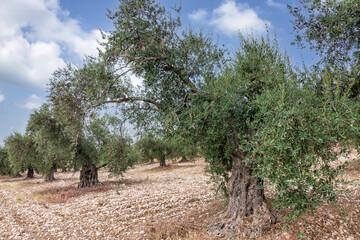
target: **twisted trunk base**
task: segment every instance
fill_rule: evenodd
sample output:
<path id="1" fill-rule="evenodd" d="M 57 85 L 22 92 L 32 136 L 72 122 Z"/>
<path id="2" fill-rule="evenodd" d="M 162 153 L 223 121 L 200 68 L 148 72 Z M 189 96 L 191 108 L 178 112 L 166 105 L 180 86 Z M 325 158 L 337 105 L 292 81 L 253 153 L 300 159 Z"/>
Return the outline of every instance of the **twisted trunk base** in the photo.
<path id="1" fill-rule="evenodd" d="M 91 163 L 87 165 L 83 165 L 81 170 L 80 173 L 80 181 L 78 185 L 78 188 L 82 188 L 91 187 L 95 185 L 99 184 L 98 175 L 98 168 L 93 164 Z"/>
<path id="2" fill-rule="evenodd" d="M 51 182 L 56 181 L 54 174 L 57 169 L 56 165 L 53 165 L 51 168 L 50 172 L 47 174 L 46 174 L 45 178 L 45 182 Z"/>
<path id="3" fill-rule="evenodd" d="M 187 156 L 183 156 L 181 160 L 178 162 L 181 163 L 189 162 L 189 160 L 185 157 Z"/>
<path id="4" fill-rule="evenodd" d="M 258 237 L 262 235 L 264 231 L 276 222 L 275 214 L 268 204 L 266 203 L 261 179 L 252 176 L 252 172 L 251 165 L 244 162 L 245 155 L 237 151 L 232 153 L 232 175 L 229 184 L 229 203 L 225 212 L 222 214 L 221 219 L 226 219 L 210 226 L 209 231 L 216 236 L 223 237 L 238 235 L 238 234 L 250 237 Z M 252 223 L 241 233 L 239 233 L 239 226 L 243 225 L 245 219 Z"/>
<path id="5" fill-rule="evenodd" d="M 158 167 L 162 168 L 167 166 L 166 163 L 165 156 L 163 156 L 159 158 L 159 159 L 160 166 Z"/>
<path id="6" fill-rule="evenodd" d="M 34 169 L 32 168 L 28 168 L 27 175 L 25 179 L 33 179 L 34 177 Z"/>

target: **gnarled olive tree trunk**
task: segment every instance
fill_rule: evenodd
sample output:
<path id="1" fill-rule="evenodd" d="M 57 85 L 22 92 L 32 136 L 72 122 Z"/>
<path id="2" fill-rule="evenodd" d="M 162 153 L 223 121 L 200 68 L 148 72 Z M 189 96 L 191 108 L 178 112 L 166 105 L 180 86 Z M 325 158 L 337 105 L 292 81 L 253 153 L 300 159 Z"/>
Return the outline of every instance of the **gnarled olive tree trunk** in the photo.
<path id="1" fill-rule="evenodd" d="M 34 178 L 34 169 L 30 167 L 29 166 L 27 173 L 27 175 L 25 179 L 30 179 Z"/>
<path id="2" fill-rule="evenodd" d="M 82 188 L 91 187 L 98 184 L 99 183 L 98 176 L 98 169 L 94 164 L 90 163 L 86 165 L 83 165 L 81 170 L 80 173 L 80 181 L 78 185 L 78 188 Z"/>
<path id="3" fill-rule="evenodd" d="M 160 168 L 168 166 L 166 164 L 165 156 L 163 153 L 159 158 L 158 160 L 160 164 Z"/>
<path id="4" fill-rule="evenodd" d="M 252 229 L 248 229 L 252 232 L 249 234 L 256 236 L 260 235 L 264 228 L 276 222 L 275 217 L 271 209 L 265 200 L 263 187 L 261 179 L 252 175 L 252 170 L 251 163 L 246 163 L 244 154 L 236 151 L 231 154 L 233 163 L 232 164 L 232 173 L 229 185 L 229 201 L 227 209 L 225 213 L 228 216 L 235 222 L 236 222 L 245 217 L 252 217 Z"/>
<path id="5" fill-rule="evenodd" d="M 51 182 L 56 181 L 54 174 L 54 173 L 57 169 L 57 166 L 54 164 L 51 168 L 49 172 L 49 173 L 46 174 L 45 178 L 45 182 Z"/>
<path id="6" fill-rule="evenodd" d="M 188 162 L 189 160 L 185 157 L 187 156 L 182 156 L 182 159 L 178 162 L 181 163 Z"/>
<path id="7" fill-rule="evenodd" d="M 232 161 L 232 172 L 228 187 L 229 195 L 229 199 L 227 208 L 223 215 L 227 220 L 213 225 L 210 227 L 210 231 L 219 236 L 225 236 L 237 233 L 237 226 L 243 224 L 243 219 L 246 218 L 251 221 L 251 225 L 249 227 L 243 234 L 251 237 L 257 237 L 262 235 L 263 231 L 267 229 L 272 224 L 276 222 L 276 219 L 273 211 L 266 202 L 263 187 L 263 183 L 260 178 L 253 176 L 252 163 L 245 162 L 246 153 L 242 152 L 238 147 L 238 139 L 235 133 L 233 139 L 236 144 L 236 149 L 230 150 Z"/>

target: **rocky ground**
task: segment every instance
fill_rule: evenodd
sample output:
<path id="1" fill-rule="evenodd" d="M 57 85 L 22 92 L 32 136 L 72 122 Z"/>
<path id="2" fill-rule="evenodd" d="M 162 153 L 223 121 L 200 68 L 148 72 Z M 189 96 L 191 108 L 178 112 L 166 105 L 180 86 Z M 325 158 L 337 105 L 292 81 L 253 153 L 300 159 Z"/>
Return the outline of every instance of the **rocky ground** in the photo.
<path id="1" fill-rule="evenodd" d="M 170 163 L 170 167 L 159 169 L 157 164 L 146 165 L 139 165 L 129 171 L 121 178 L 109 178 L 109 173 L 101 171 L 99 175 L 102 185 L 87 189 L 77 189 L 79 173 L 68 172 L 64 173 L 56 173 L 57 182 L 46 184 L 40 176 L 30 180 L 20 178 L 0 177 L 0 239 L 218 239 L 209 235 L 206 230 L 208 225 L 214 221 L 214 215 L 223 209 L 222 201 L 214 196 L 212 185 L 208 183 L 209 178 L 204 169 L 206 165 L 204 161 L 199 160 L 194 163 Z M 360 161 L 355 161 L 347 166 L 341 178 L 349 182 L 339 185 L 339 201 L 335 203 L 329 203 L 321 207 L 313 213 L 302 217 L 290 226 L 290 230 L 285 232 L 281 231 L 281 221 L 270 230 L 260 239 L 360 239 Z M 279 214 L 280 219 L 285 212 Z"/>

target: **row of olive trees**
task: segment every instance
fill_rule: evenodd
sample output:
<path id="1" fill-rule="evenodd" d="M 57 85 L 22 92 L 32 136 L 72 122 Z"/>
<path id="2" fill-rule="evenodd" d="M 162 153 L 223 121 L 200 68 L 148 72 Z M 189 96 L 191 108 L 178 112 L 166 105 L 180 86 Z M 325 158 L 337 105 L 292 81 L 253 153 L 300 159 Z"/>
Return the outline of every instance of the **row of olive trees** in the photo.
<path id="1" fill-rule="evenodd" d="M 223 232 L 236 230 L 245 217 L 251 217 L 254 225 L 247 231 L 254 236 L 260 234 L 265 227 L 276 221 L 273 209 L 265 199 L 264 186 L 271 183 L 276 190 L 274 205 L 277 209 L 290 208 L 293 217 L 315 207 L 324 201 L 334 198 L 334 181 L 338 171 L 329 164 L 338 157 L 333 150 L 336 145 L 344 150 L 348 147 L 358 147 L 360 113 L 356 85 L 359 81 L 358 76 L 345 72 L 352 68 L 337 68 L 333 66 L 319 65 L 317 69 L 300 71 L 292 66 L 288 57 L 281 51 L 276 39 L 269 37 L 240 37 L 239 47 L 233 53 L 231 58 L 226 57 L 226 50 L 219 48 L 207 34 L 181 31 L 181 23 L 177 8 L 175 14 L 167 11 L 154 0 L 121 0 L 116 12 L 109 12 L 109 18 L 113 21 L 115 30 L 104 35 L 103 49 L 97 58 L 87 58 L 81 68 L 70 65 L 55 72 L 49 86 L 49 98 L 55 118 L 63 126 L 69 138 L 74 155 L 81 159 L 81 186 L 90 186 L 97 183 L 97 167 L 107 164 L 110 170 L 116 172 L 123 170 L 115 161 L 126 156 L 126 148 L 107 152 L 106 158 L 96 157 L 98 152 L 112 146 L 108 141 L 99 141 L 96 134 L 103 131 L 98 131 L 89 139 L 88 120 L 93 115 L 106 110 L 109 104 L 115 105 L 125 117 L 140 127 L 150 124 L 167 139 L 177 139 L 177 143 L 190 150 L 196 145 L 209 163 L 209 170 L 228 195 L 228 205 L 224 214 L 226 221 L 213 227 Z M 333 47 L 356 53 L 358 49 L 358 15 L 353 11 L 357 1 L 317 1 L 302 0 L 301 2 L 311 14 L 304 13 L 317 23 L 313 25 L 296 7 L 292 9 L 300 35 L 305 30 L 304 36 L 317 47 L 332 46 L 327 53 L 331 59 Z M 158 151 L 166 148 L 161 142 L 154 144 L 143 139 L 145 145 L 150 143 L 152 150 L 143 154 L 149 159 L 156 157 L 163 163 L 164 153 L 171 155 L 171 151 Z M 135 89 L 126 76 L 130 72 L 143 79 L 143 88 Z M 342 18 L 344 11 L 355 16 L 350 20 Z M 337 40 L 339 28 L 344 33 L 342 42 Z M 332 8 L 330 12 L 324 5 L 328 3 Z M 124 138 L 117 138 L 115 142 L 122 142 Z M 352 25 L 346 27 L 348 20 Z M 97 145 L 89 144 L 97 141 Z"/>
<path id="2" fill-rule="evenodd" d="M 175 161 L 180 160 L 179 162 L 184 162 L 193 161 L 199 156 L 199 151 L 195 145 L 190 148 L 183 143 L 185 139 L 168 138 L 164 138 L 156 137 L 151 134 L 147 134 L 149 135 L 144 136 L 134 145 L 134 149 L 140 153 L 139 158 L 140 162 L 145 162 L 154 163 L 154 159 L 157 159 L 161 168 L 166 166 L 165 160 L 167 159 Z"/>
<path id="3" fill-rule="evenodd" d="M 149 161 L 153 162 L 155 157 L 159 162 L 161 167 L 165 167 L 165 160 L 171 158 L 177 158 L 181 156 L 186 159 L 186 155 L 193 158 L 195 154 L 186 152 L 174 141 L 166 141 L 162 138 L 156 137 L 149 135 L 142 138 L 135 144 L 132 144 L 131 138 L 125 135 L 124 122 L 113 116 L 105 115 L 101 118 L 95 117 L 92 118 L 86 128 L 85 137 L 76 145 L 77 149 L 73 149 L 73 145 L 65 127 L 56 120 L 53 115 L 53 111 L 48 104 L 44 104 L 40 109 L 35 111 L 30 117 L 25 134 L 14 133 L 7 137 L 5 141 L 5 147 L 0 149 L 0 174 L 4 175 L 9 174 L 16 176 L 23 172 L 27 171 L 27 178 L 33 178 L 35 171 L 45 176 L 45 181 L 55 181 L 54 172 L 58 169 L 77 169 L 82 166 L 79 187 L 89 187 L 99 183 L 98 176 L 98 168 L 105 167 L 115 175 L 121 174 L 134 164 Z"/>
<path id="4" fill-rule="evenodd" d="M 0 175 L 8 175 L 12 174 L 12 173 L 11 169 L 7 152 L 4 147 L 0 147 Z"/>
<path id="5" fill-rule="evenodd" d="M 274 204 L 277 208 L 290 208 L 294 217 L 334 196 L 334 182 L 337 172 L 330 163 L 338 158 L 333 149 L 340 144 L 341 148 L 357 146 L 359 132 L 359 110 L 358 101 L 350 96 L 353 83 L 340 72 L 330 68 L 326 71 L 320 64 L 319 71 L 301 71 L 293 67 L 274 39 L 270 37 L 240 37 L 240 46 L 234 52 L 231 59 L 227 58 L 226 51 L 218 47 L 207 34 L 180 30 L 181 24 L 177 8 L 175 14 L 168 12 L 154 0 L 121 0 L 116 12 L 109 12 L 109 18 L 113 21 L 115 30 L 104 36 L 103 50 L 97 58 L 87 58 L 82 68 L 68 67 L 57 71 L 51 81 L 49 98 L 54 107 L 58 119 L 69 127 L 75 140 L 80 136 L 87 116 L 106 109 L 107 104 L 115 104 L 127 118 L 141 126 L 151 123 L 164 135 L 179 138 L 184 146 L 199 146 L 201 152 L 209 163 L 209 169 L 229 196 L 227 209 L 224 214 L 228 217 L 226 222 L 213 226 L 219 231 L 234 231 L 245 217 L 252 217 L 254 225 L 248 230 L 252 235 L 260 234 L 264 227 L 276 221 L 275 214 L 264 197 L 264 184 L 272 184 L 278 192 Z M 128 71 L 143 79 L 143 88 L 135 89 L 127 77 Z M 318 13 L 317 6 L 321 10 L 324 2 L 318 0 L 311 9 L 314 14 Z M 347 1 L 330 1 L 333 5 L 342 4 Z M 304 0 L 303 4 L 312 4 Z"/>
<path id="6" fill-rule="evenodd" d="M 27 178 L 34 178 L 34 171 L 44 175 L 46 181 L 55 181 L 54 173 L 58 168 L 63 169 L 77 169 L 82 166 L 79 187 L 88 187 L 98 183 L 97 170 L 102 167 L 106 167 L 115 174 L 120 174 L 123 172 L 137 160 L 131 150 L 131 141 L 130 137 L 126 136 L 122 128 L 123 123 L 117 118 L 106 115 L 100 118 L 95 118 L 91 120 L 88 126 L 86 135 L 75 147 L 68 134 L 65 127 L 54 118 L 53 111 L 46 103 L 40 109 L 35 111 L 30 117 L 25 134 L 14 133 L 7 137 L 5 141 L 5 147 L 0 149 L 0 154 L 1 174 L 10 174 L 16 176 L 23 172 L 27 171 Z"/>
<path id="7" fill-rule="evenodd" d="M 14 133 L 7 137 L 5 141 L 5 147 L 2 149 L 7 160 L 9 171 L 12 175 L 18 175 L 23 172 L 27 171 L 27 178 L 32 178 L 34 175 L 34 170 L 44 175 L 46 181 L 51 181 L 55 180 L 54 175 L 54 171 L 59 167 L 65 167 L 68 159 L 69 159 L 69 150 L 68 148 L 69 142 L 63 129 L 62 126 L 58 125 L 52 116 L 49 108 L 47 105 L 43 105 L 39 111 L 35 111 L 30 117 L 25 134 Z"/>

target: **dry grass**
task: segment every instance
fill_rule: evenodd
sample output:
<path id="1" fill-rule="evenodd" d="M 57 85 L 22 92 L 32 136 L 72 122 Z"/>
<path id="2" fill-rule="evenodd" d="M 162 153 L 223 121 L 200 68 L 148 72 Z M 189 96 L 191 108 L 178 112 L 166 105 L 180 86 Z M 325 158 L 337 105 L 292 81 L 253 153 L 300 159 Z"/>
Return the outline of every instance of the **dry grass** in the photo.
<path id="1" fill-rule="evenodd" d="M 143 171 L 144 173 L 149 172 L 154 173 L 168 171 L 172 171 L 176 170 L 180 168 L 192 168 L 197 167 L 199 166 L 194 164 L 192 165 L 188 165 L 172 164 L 168 164 L 164 167 L 156 167 L 148 169 L 146 169 Z"/>
<path id="2" fill-rule="evenodd" d="M 320 207 L 313 213 L 301 217 L 296 221 L 292 227 L 292 237 L 303 236 L 307 239 L 360 239 L 360 170 L 360 163 L 357 159 L 346 165 L 344 172 L 338 177 L 349 182 L 338 185 L 338 200 L 333 203 L 328 203 Z"/>
<path id="3" fill-rule="evenodd" d="M 79 189 L 73 186 L 69 186 L 54 188 L 55 189 L 42 190 L 38 192 L 34 193 L 34 199 L 45 201 L 51 203 L 63 203 L 67 201 L 71 198 L 79 197 L 81 196 L 89 193 L 104 192 L 108 191 L 112 189 L 112 186 L 108 185 L 100 185 L 90 188 L 85 188 Z"/>
<path id="4" fill-rule="evenodd" d="M 51 188 L 34 192 L 33 195 L 34 199 L 44 202 L 55 203 L 66 203 L 69 199 L 79 197 L 87 194 L 94 193 L 104 193 L 110 190 L 114 190 L 121 188 L 120 185 L 124 185 L 128 186 L 141 183 L 142 181 L 131 180 L 125 179 L 121 179 L 116 181 L 110 181 L 110 180 L 102 182 L 99 184 L 90 188 L 77 188 L 77 185 L 64 186 L 55 188 Z"/>
<path id="5" fill-rule="evenodd" d="M 210 239 L 219 239 L 212 236 L 207 232 L 207 227 L 210 223 L 209 221 L 213 218 L 215 214 L 223 210 L 224 206 L 219 200 L 218 202 L 214 202 L 208 205 L 207 208 L 200 211 L 191 211 L 187 213 L 183 217 L 179 218 L 175 218 L 167 221 L 160 221 L 156 223 L 150 222 L 146 222 L 146 227 L 147 239 L 159 240 L 163 239 L 174 240 Z M 199 199 L 191 199 L 187 202 L 197 202 Z"/>

